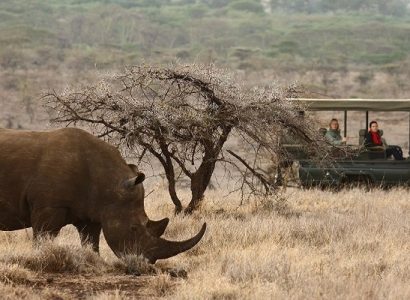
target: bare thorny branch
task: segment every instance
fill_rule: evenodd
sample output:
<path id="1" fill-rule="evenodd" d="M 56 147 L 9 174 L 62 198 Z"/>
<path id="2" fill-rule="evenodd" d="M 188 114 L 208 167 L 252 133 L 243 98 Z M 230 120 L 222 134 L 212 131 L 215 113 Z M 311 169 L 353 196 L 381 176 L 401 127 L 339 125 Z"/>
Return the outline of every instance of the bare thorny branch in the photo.
<path id="1" fill-rule="evenodd" d="M 255 152 L 256 157 L 262 154 L 273 158 L 284 152 L 277 143 L 278 137 L 284 129 L 300 137 L 306 144 L 315 147 L 316 142 L 311 127 L 298 117 L 298 110 L 303 110 L 287 99 L 288 93 L 294 97 L 295 89 L 285 90 L 266 88 L 247 89 L 235 80 L 232 74 L 216 68 L 212 65 L 174 65 L 163 67 L 142 64 L 128 68 L 121 74 L 106 78 L 97 84 L 73 91 L 68 90 L 60 94 L 54 91 L 46 94 L 47 104 L 54 114 L 53 121 L 58 123 L 87 125 L 102 138 L 115 144 L 138 150 L 141 159 L 148 152 L 161 162 L 170 184 L 175 184 L 175 167 L 179 167 L 191 181 L 192 199 L 188 208 L 191 212 L 202 198 L 218 161 L 228 160 L 223 154 L 226 140 L 235 133 L 236 138 L 243 139 L 243 144 L 253 145 L 254 149 L 263 149 Z M 259 173 L 247 163 L 246 153 L 230 152 L 234 159 L 229 162 L 239 168 L 244 167 L 259 180 L 266 191 L 272 191 L 272 185 L 265 176 Z M 182 207 L 175 194 L 175 206 Z M 252 191 L 256 188 L 253 184 L 248 184 Z"/>

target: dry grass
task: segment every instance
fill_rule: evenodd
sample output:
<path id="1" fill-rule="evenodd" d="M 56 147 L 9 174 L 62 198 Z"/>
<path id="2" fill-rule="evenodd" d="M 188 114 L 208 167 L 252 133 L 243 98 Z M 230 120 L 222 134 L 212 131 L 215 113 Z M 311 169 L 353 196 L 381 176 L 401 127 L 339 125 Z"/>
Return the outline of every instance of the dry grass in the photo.
<path id="1" fill-rule="evenodd" d="M 209 228 L 199 246 L 188 252 L 164 261 L 159 261 L 153 268 L 140 258 L 131 256 L 122 261 L 115 258 L 103 240 L 100 257 L 94 255 L 89 248 L 80 248 L 78 236 L 72 227 L 66 227 L 56 241 L 47 241 L 38 248 L 32 248 L 30 231 L 0 233 L 0 293 L 4 299 L 68 299 L 76 298 L 89 299 L 127 299 L 135 297 L 181 299 L 247 299 L 280 298 L 304 299 L 308 298 L 345 299 L 410 299 L 410 192 L 403 190 L 363 192 L 359 190 L 343 191 L 339 193 L 295 190 L 288 190 L 280 202 L 252 201 L 239 207 L 239 200 L 233 195 L 227 200 L 217 193 L 209 194 L 201 211 L 190 217 L 175 216 L 166 232 L 167 239 L 183 239 L 195 233 L 203 221 L 208 222 Z M 150 195 L 147 201 L 147 213 L 154 219 L 172 215 L 172 208 L 164 192 L 160 191 Z"/>
<path id="2" fill-rule="evenodd" d="M 78 246 L 59 244 L 49 240 L 44 240 L 39 247 L 33 249 L 27 253 L 9 253 L 4 255 L 1 259 L 1 261 L 14 264 L 34 271 L 54 273 L 73 273 L 77 274 L 86 273 L 100 273 L 107 270 L 107 265 L 98 254 L 97 254 L 89 247 L 82 249 Z"/>

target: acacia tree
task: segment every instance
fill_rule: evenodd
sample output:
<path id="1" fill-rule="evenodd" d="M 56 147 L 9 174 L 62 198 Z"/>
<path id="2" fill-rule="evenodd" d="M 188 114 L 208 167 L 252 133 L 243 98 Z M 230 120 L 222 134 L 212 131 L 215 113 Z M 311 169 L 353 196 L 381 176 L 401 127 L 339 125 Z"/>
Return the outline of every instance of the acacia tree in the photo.
<path id="1" fill-rule="evenodd" d="M 181 212 L 183 208 L 176 189 L 177 168 L 189 179 L 192 195 L 191 200 L 185 212 L 190 213 L 198 207 L 210 182 L 213 173 L 218 162 L 228 162 L 237 166 L 241 165 L 250 170 L 250 174 L 260 180 L 268 193 L 276 187 L 263 174 L 259 173 L 237 153 L 229 149 L 230 155 L 226 155 L 224 146 L 229 137 L 233 135 L 257 149 L 256 155 L 260 155 L 262 150 L 271 155 L 281 153 L 278 144 L 278 133 L 284 128 L 296 134 L 312 146 L 315 140 L 311 138 L 312 132 L 307 123 L 297 117 L 299 108 L 285 97 L 290 96 L 279 90 L 270 88 L 248 89 L 237 83 L 232 75 L 211 65 L 175 65 L 160 67 L 143 64 L 127 68 L 122 74 L 109 76 L 95 85 L 84 87 L 76 91 L 68 90 L 60 94 L 53 92 L 46 94 L 47 105 L 55 111 L 53 121 L 67 124 L 88 124 L 101 137 L 119 143 L 137 151 L 140 159 L 148 153 L 154 157 L 161 163 L 168 181 L 169 194 L 175 206 L 176 213 Z"/>

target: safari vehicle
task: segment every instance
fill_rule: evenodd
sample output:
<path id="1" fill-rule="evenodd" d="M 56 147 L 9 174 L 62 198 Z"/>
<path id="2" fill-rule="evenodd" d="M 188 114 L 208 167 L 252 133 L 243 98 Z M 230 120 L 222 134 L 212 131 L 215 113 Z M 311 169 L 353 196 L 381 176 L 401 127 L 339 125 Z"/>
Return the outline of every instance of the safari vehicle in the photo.
<path id="1" fill-rule="evenodd" d="M 316 186 L 337 188 L 346 185 L 364 184 L 368 186 L 390 187 L 399 185 L 410 186 L 410 159 L 400 160 L 395 160 L 391 158 L 387 158 L 385 149 L 381 147 L 375 149 L 371 149 L 364 147 L 364 138 L 369 122 L 369 112 L 409 112 L 409 144 L 410 142 L 410 99 L 397 100 L 395 99 L 374 99 L 370 100 L 366 99 L 296 99 L 304 104 L 308 111 L 337 111 L 344 112 L 344 129 L 343 136 L 347 137 L 348 121 L 348 112 L 363 112 L 363 128 L 358 131 L 359 140 L 358 144 L 335 147 L 350 153 L 353 155 L 336 158 L 329 164 L 322 164 L 317 159 L 313 159 L 301 151 L 295 151 L 298 147 L 295 145 L 283 145 L 299 164 L 298 171 L 299 182 L 301 186 L 306 187 Z M 323 135 L 326 131 L 326 128 L 321 128 Z M 404 146 L 404 141 L 400 144 Z"/>

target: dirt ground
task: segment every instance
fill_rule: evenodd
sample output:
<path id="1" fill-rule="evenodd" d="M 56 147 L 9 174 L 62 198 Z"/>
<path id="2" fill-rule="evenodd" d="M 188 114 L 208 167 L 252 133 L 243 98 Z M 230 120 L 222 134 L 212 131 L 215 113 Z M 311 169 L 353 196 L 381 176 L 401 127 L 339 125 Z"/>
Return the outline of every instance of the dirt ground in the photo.
<path id="1" fill-rule="evenodd" d="M 81 275 L 59 274 L 42 274 L 30 283 L 35 291 L 39 291 L 40 292 L 47 288 L 61 293 L 66 297 L 74 299 L 85 299 L 91 295 L 116 291 L 121 291 L 121 295 L 126 298 L 147 296 L 139 293 L 141 287 L 149 282 L 147 276 L 123 275 L 104 275 L 100 276 L 92 275 Z M 60 296 L 56 295 L 56 299 Z"/>

